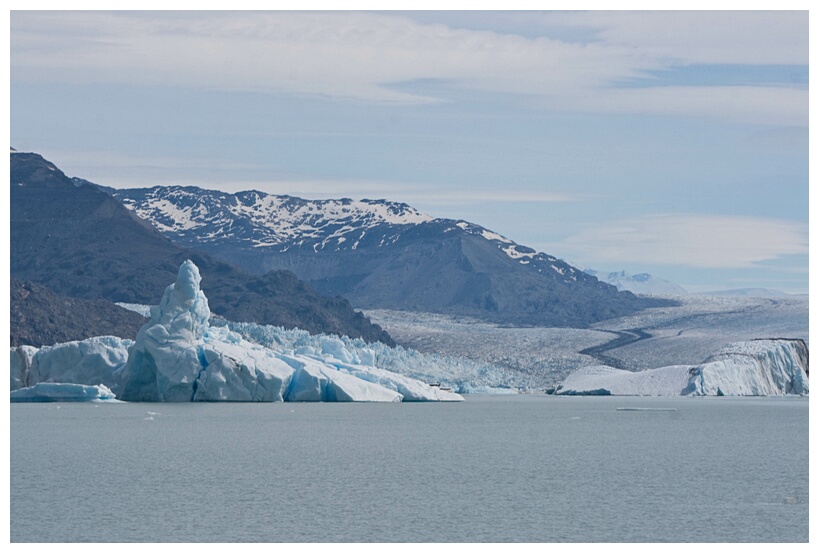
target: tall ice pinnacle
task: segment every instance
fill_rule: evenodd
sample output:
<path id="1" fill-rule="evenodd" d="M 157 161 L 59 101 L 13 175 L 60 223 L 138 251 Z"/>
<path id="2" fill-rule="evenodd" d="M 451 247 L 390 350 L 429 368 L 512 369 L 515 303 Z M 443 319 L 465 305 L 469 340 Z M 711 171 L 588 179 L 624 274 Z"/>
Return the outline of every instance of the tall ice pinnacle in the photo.
<path id="1" fill-rule="evenodd" d="M 207 331 L 209 324 L 210 312 L 207 299 L 200 288 L 201 277 L 197 266 L 190 260 L 186 260 L 180 267 L 176 281 L 166 288 L 159 306 L 152 306 L 151 311 L 151 321 L 141 329 L 140 334 L 160 331 L 155 337 L 162 342 L 170 340 L 201 340 Z"/>
<path id="2" fill-rule="evenodd" d="M 129 359 L 123 371 L 123 389 L 120 396 L 127 401 L 190 401 L 195 389 L 194 384 L 206 365 L 202 347 L 209 327 L 210 312 L 207 299 L 199 286 L 201 279 L 197 266 L 188 259 L 181 265 L 175 282 L 167 287 L 159 305 L 151 307 L 151 320 L 142 327 L 137 335 L 135 344 L 129 349 Z"/>

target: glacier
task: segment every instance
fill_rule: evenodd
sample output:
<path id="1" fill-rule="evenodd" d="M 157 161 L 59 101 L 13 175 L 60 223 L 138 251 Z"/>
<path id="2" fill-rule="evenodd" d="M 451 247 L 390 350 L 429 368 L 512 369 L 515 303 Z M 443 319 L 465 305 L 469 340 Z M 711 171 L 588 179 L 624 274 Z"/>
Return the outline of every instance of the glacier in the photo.
<path id="1" fill-rule="evenodd" d="M 785 339 L 762 339 L 728 344 L 700 365 L 675 365 L 634 372 L 601 365 L 584 367 L 570 374 L 556 390 L 554 394 L 563 395 L 701 396 L 742 396 L 809 395 L 808 349 L 804 341 Z"/>
<path id="2" fill-rule="evenodd" d="M 459 395 L 377 367 L 375 352 L 364 348 L 352 351 L 339 339 L 321 337 L 317 347 L 303 346 L 293 349 L 270 347 L 250 342 L 226 326 L 210 326 L 211 315 L 207 300 L 200 287 L 201 276 L 196 265 L 188 259 L 180 268 L 175 282 L 167 287 L 159 305 L 150 307 L 150 320 L 140 329 L 135 341 L 109 337 L 99 337 L 39 349 L 26 346 L 11 349 L 11 388 L 16 390 L 42 383 L 64 383 L 105 386 L 124 401 L 175 402 L 204 401 L 326 401 L 330 402 L 351 401 L 386 402 L 411 401 L 463 401 Z"/>

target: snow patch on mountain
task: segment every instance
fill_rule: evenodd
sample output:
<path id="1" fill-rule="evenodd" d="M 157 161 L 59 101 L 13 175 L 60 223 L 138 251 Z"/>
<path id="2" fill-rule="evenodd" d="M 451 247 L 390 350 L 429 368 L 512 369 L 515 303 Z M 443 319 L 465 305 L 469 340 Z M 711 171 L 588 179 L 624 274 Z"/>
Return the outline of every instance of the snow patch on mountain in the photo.
<path id="1" fill-rule="evenodd" d="M 231 194 L 192 187 L 171 186 L 112 192 L 121 202 L 139 216 L 152 222 L 160 231 L 185 236 L 191 231 L 205 227 L 207 231 L 198 235 L 202 241 L 211 241 L 231 237 L 254 247 L 274 247 L 306 241 L 317 244 L 316 249 L 343 243 L 347 234 L 383 225 L 415 225 L 434 220 L 406 204 L 381 200 L 367 200 L 335 199 L 310 201 L 288 196 L 276 196 L 257 191 L 247 191 Z"/>
<path id="2" fill-rule="evenodd" d="M 512 245 L 507 247 L 501 248 L 510 258 L 515 259 L 519 259 L 523 258 L 528 260 L 530 258 L 535 255 L 534 250 L 529 251 L 529 249 L 527 248 L 515 245 Z"/>

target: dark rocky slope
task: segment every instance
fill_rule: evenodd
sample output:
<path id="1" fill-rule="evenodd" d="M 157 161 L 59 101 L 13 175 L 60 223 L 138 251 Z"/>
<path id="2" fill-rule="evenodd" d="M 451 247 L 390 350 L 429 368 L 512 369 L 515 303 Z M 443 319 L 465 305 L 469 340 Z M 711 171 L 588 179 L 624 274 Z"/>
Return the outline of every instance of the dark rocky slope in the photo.
<path id="1" fill-rule="evenodd" d="M 133 339 L 147 320 L 139 314 L 122 308 L 107 300 L 74 298 L 59 295 L 43 285 L 11 279 L 10 286 L 10 346 L 24 345 L 41 346 L 84 339 L 95 336 L 109 335 Z"/>
<path id="2" fill-rule="evenodd" d="M 52 164 L 36 154 L 11 152 L 11 217 L 11 277 L 45 285 L 61 296 L 152 304 L 158 303 L 168 282 L 173 282 L 178 268 L 185 259 L 192 259 L 199 267 L 203 276 L 202 287 L 209 299 L 213 312 L 228 319 L 302 328 L 309 331 L 340 334 L 393 344 L 389 335 L 359 312 L 354 311 L 346 299 L 323 296 L 287 270 L 252 275 L 202 252 L 177 246 L 98 187 L 74 183 Z"/>

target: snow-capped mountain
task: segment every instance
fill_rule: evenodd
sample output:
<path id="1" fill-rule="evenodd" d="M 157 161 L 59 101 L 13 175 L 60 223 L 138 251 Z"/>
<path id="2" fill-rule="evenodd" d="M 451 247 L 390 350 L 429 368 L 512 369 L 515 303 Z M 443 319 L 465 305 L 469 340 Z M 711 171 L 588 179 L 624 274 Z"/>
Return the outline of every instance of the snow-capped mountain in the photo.
<path id="1" fill-rule="evenodd" d="M 343 298 L 325 297 L 286 271 L 269 272 L 263 275 L 251 274 L 201 251 L 183 248 L 171 241 L 108 194 L 80 179 L 70 179 L 53 164 L 35 153 L 10 153 L 10 271 L 12 278 L 35 283 L 52 290 L 36 294 L 41 301 L 19 303 L 19 316 L 13 316 L 12 336 L 27 336 L 27 343 L 44 343 L 52 337 L 50 330 L 54 325 L 73 329 L 82 336 L 84 327 L 95 330 L 104 327 L 95 318 L 109 311 L 88 307 L 72 309 L 64 298 L 77 298 L 135 303 L 156 303 L 179 265 L 184 259 L 191 259 L 208 272 L 203 287 L 209 295 L 215 313 L 233 320 L 251 321 L 319 332 L 342 334 L 392 344 L 389 335 L 351 307 Z M 78 310 L 90 315 L 90 321 L 76 320 Z M 34 334 L 22 332 L 34 329 Z"/>
<path id="2" fill-rule="evenodd" d="M 202 249 L 259 274 L 274 269 L 289 269 L 325 294 L 346 296 L 354 305 L 365 308 L 401 309 L 476 316 L 501 322 L 566 326 L 584 326 L 598 320 L 631 313 L 650 305 L 652 301 L 612 287 L 553 256 L 523 246 L 485 228 L 469 222 L 429 217 L 408 205 L 384 200 L 308 200 L 249 191 L 234 194 L 198 188 L 173 186 L 122 190 L 106 189 L 137 215 L 151 222 L 163 234 L 180 245 Z"/>
<path id="3" fill-rule="evenodd" d="M 290 196 L 269 195 L 258 191 L 248 191 L 232 194 L 193 187 L 170 186 L 145 189 L 109 190 L 140 218 L 151 221 L 158 230 L 177 243 L 200 246 L 210 243 L 215 250 L 228 243 L 231 248 L 282 253 L 294 250 L 318 252 L 356 250 L 360 247 L 388 248 L 394 245 L 408 232 L 427 223 L 431 227 L 443 226 L 442 231 L 478 236 L 492 243 L 514 262 L 523 265 L 531 265 L 535 271 L 551 273 L 552 277 L 566 282 L 577 281 L 580 271 L 556 258 L 519 245 L 504 237 L 475 224 L 447 219 L 435 219 L 406 204 L 384 200 L 306 200 Z M 265 272 L 268 266 L 249 265 L 246 269 Z"/>
<path id="4" fill-rule="evenodd" d="M 689 293 L 682 287 L 670 281 L 657 278 L 648 273 L 630 274 L 624 271 L 608 272 L 598 271 L 587 269 L 585 272 L 597 278 L 602 281 L 614 286 L 619 290 L 626 290 L 636 294 L 649 295 L 672 296 L 685 295 Z"/>
<path id="5" fill-rule="evenodd" d="M 427 222 L 433 219 L 404 204 L 393 202 L 366 200 L 355 201 L 348 199 L 310 201 L 288 196 L 275 196 L 253 191 L 240 192 L 234 195 L 212 190 L 176 186 L 172 187 L 157 187 L 145 190 L 114 191 L 114 195 L 141 217 L 152 221 L 157 229 L 181 241 L 190 240 L 198 243 L 213 242 L 228 239 L 243 247 L 272 247 L 285 250 L 291 247 L 308 245 L 315 251 L 319 249 L 355 249 L 367 232 L 377 228 L 411 225 Z M 397 237 L 384 235 L 382 241 L 394 242 Z"/>

